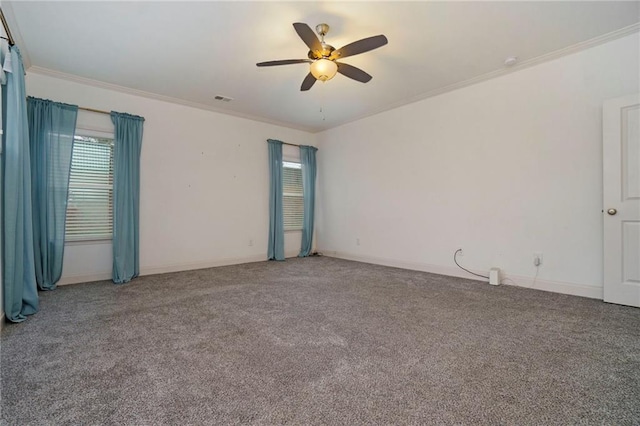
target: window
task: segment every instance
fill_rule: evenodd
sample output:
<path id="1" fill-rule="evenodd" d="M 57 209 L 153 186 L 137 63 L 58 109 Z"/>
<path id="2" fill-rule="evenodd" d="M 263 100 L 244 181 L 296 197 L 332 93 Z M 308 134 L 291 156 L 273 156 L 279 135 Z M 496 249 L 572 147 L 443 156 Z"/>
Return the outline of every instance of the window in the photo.
<path id="1" fill-rule="evenodd" d="M 302 230 L 303 218 L 303 192 L 301 166 L 300 163 L 289 162 L 283 161 L 283 204 L 284 230 Z"/>
<path id="2" fill-rule="evenodd" d="M 76 135 L 74 143 L 69 184 L 69 192 L 67 205 L 66 230 L 65 237 L 67 241 L 112 239 L 113 229 L 113 139 L 107 138 Z"/>

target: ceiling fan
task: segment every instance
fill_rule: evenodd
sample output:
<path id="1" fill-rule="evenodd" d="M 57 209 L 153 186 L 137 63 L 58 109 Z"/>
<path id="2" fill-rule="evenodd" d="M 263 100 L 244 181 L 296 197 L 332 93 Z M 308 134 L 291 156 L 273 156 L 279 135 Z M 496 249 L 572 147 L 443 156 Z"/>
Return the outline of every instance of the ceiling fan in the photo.
<path id="1" fill-rule="evenodd" d="M 336 61 L 351 56 L 367 52 L 387 44 L 388 40 L 383 34 L 366 38 L 348 44 L 339 49 L 325 43 L 324 36 L 329 32 L 330 26 L 324 23 L 316 26 L 316 31 L 320 37 L 320 40 L 306 23 L 293 23 L 294 28 L 302 40 L 309 48 L 308 59 L 300 59 L 278 60 L 257 63 L 257 67 L 262 67 L 306 63 L 310 64 L 310 71 L 303 81 L 300 91 L 307 91 L 313 86 L 316 80 L 325 81 L 329 80 L 335 76 L 337 72 L 345 76 L 360 82 L 365 83 L 371 80 L 372 76 L 357 67 Z"/>

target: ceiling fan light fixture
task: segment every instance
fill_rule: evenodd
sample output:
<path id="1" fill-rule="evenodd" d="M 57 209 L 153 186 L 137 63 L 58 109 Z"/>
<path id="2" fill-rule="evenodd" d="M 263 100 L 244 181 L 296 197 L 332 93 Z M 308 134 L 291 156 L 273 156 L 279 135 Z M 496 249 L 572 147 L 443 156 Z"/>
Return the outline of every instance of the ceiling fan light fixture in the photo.
<path id="1" fill-rule="evenodd" d="M 331 79 L 336 75 L 338 67 L 334 61 L 322 58 L 314 61 L 310 66 L 310 71 L 313 76 L 318 80 L 325 82 Z"/>

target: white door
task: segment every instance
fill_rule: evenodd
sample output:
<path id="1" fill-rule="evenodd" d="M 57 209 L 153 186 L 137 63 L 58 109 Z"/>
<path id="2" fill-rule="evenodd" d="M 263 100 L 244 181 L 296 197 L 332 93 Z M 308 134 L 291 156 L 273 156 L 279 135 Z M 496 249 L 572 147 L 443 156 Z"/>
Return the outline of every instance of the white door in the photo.
<path id="1" fill-rule="evenodd" d="M 640 307 L 640 95 L 633 95 L 606 101 L 603 108 L 603 179 L 604 195 L 603 199 L 604 243 L 604 301 L 613 303 Z"/>

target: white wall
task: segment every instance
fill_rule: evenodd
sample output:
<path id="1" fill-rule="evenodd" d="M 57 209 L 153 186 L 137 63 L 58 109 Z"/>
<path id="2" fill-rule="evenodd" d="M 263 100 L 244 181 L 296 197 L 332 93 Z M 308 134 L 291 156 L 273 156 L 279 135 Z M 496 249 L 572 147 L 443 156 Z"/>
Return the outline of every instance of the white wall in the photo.
<path id="1" fill-rule="evenodd" d="M 266 139 L 273 138 L 296 144 L 315 145 L 315 134 L 122 93 L 28 72 L 26 86 L 29 95 L 104 110 L 113 110 L 145 116 L 141 169 L 140 232 L 140 253 L 141 273 L 146 274 L 260 260 L 266 260 L 268 232 L 268 153 Z M 92 244 L 71 244 L 67 246 L 61 284 L 111 277 L 111 245 L 107 243 Z M 109 116 L 83 112 L 79 116 L 79 126 L 112 132 Z M 285 251 L 288 256 L 297 255 L 300 247 L 300 232 L 285 235 Z"/>
<path id="2" fill-rule="evenodd" d="M 457 248 L 464 248 L 463 266 L 486 273 L 491 266 L 501 267 L 516 284 L 530 286 L 536 271 L 531 259 L 535 251 L 544 254 L 535 287 L 601 298 L 602 292 L 602 184 L 601 107 L 603 100 L 639 91 L 639 38 L 636 34 L 559 59 L 373 116 L 318 134 L 319 183 L 318 249 L 326 254 L 384 264 L 464 276 L 469 276 L 456 268 L 451 257 Z"/>

